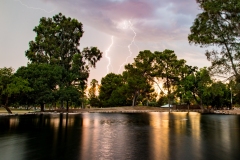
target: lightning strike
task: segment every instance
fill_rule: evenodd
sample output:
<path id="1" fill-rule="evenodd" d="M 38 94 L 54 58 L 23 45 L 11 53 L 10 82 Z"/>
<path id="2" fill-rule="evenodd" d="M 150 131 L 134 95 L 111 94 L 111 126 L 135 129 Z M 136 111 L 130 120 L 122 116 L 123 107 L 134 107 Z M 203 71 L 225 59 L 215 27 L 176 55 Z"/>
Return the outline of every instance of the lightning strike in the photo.
<path id="1" fill-rule="evenodd" d="M 105 52 L 105 56 L 108 60 L 107 71 L 107 75 L 109 72 L 109 67 L 111 64 L 111 59 L 108 55 L 109 52 L 113 44 L 113 35 L 111 38 L 111 43 L 107 50 Z"/>
<path id="2" fill-rule="evenodd" d="M 51 11 L 48 11 L 44 9 L 40 8 L 32 7 L 25 4 L 20 0 L 14 0 L 17 1 L 23 6 L 27 7 L 29 9 L 39 10 L 43 11 L 47 13 L 50 13 L 55 11 L 55 9 Z"/>
<path id="3" fill-rule="evenodd" d="M 123 64 L 121 64 L 118 70 L 118 73 L 120 73 L 120 69 L 122 68 L 124 64 L 126 64 L 128 60 L 132 55 L 131 47 L 133 43 L 134 44 L 138 47 L 137 48 L 139 47 L 135 44 L 135 38 L 137 34 L 136 33 L 134 29 L 133 30 L 133 25 L 129 19 L 128 24 L 128 26 L 125 21 L 124 24 L 123 29 L 130 28 L 134 34 L 134 35 L 131 42 L 128 46 L 128 48 L 130 55 L 128 56 Z"/>

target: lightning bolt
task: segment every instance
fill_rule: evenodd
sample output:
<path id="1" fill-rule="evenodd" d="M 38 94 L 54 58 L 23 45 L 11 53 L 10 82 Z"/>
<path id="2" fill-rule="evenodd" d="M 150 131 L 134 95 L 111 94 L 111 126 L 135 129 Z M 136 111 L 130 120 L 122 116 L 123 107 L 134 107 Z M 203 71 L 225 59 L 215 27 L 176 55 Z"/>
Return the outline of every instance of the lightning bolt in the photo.
<path id="1" fill-rule="evenodd" d="M 31 7 L 25 4 L 20 0 L 16 0 L 14 1 L 18 1 L 21 5 L 26 7 L 30 9 L 40 10 L 46 12 L 46 13 L 50 13 L 54 11 L 55 11 L 55 9 L 51 11 L 48 11 L 44 9 L 40 8 Z"/>
<path id="2" fill-rule="evenodd" d="M 109 72 L 109 67 L 111 64 L 111 59 L 108 55 L 109 52 L 113 44 L 113 35 L 111 38 L 111 43 L 107 50 L 105 52 L 105 56 L 108 60 L 107 71 L 107 75 Z"/>
<path id="3" fill-rule="evenodd" d="M 139 47 L 135 44 L 135 38 L 137 34 L 136 33 L 134 29 L 133 30 L 133 25 L 129 19 L 128 24 L 128 26 L 124 21 L 124 25 L 123 29 L 130 28 L 134 34 L 134 35 L 131 42 L 128 46 L 128 48 L 130 55 L 128 56 L 123 64 L 121 64 L 118 70 L 118 73 L 120 73 L 120 69 L 122 68 L 124 64 L 126 64 L 128 60 L 132 55 L 131 47 L 133 43 L 134 44 L 138 47 L 137 48 Z"/>

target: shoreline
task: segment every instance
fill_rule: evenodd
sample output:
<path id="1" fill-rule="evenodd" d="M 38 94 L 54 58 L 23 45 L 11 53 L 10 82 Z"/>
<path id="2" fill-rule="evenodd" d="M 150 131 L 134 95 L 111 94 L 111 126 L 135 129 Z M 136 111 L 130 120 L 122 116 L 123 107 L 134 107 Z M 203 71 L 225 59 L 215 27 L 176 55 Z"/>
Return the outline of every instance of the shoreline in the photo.
<path id="1" fill-rule="evenodd" d="M 20 109 L 17 110 L 15 109 L 11 111 L 14 113 L 10 114 L 6 112 L 8 111 L 0 110 L 0 116 L 16 115 L 20 115 L 45 114 L 63 114 L 67 113 L 72 114 L 94 113 L 140 113 L 159 112 L 169 112 L 169 108 L 150 107 L 142 106 L 137 106 L 133 107 L 115 107 L 103 108 L 99 108 L 79 109 L 69 109 L 68 113 L 67 111 L 66 113 L 66 109 L 46 110 L 43 112 L 31 110 L 22 110 Z M 236 109 L 232 110 L 214 110 L 210 112 L 204 113 L 201 114 L 217 114 L 224 115 L 222 114 L 231 115 L 240 115 L 240 109 Z M 171 113 L 184 112 L 188 112 L 187 110 L 172 110 L 171 108 Z M 201 110 L 189 110 L 189 112 L 195 112 L 201 113 Z"/>

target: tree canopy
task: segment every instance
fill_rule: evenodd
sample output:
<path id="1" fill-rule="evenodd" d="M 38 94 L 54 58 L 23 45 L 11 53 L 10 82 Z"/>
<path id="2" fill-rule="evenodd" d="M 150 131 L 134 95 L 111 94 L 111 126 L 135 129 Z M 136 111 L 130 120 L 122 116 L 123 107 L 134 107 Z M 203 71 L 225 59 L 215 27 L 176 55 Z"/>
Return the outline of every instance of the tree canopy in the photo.
<path id="1" fill-rule="evenodd" d="M 217 47 L 212 50 L 207 50 L 206 53 L 207 59 L 211 61 L 212 65 L 211 67 L 215 74 L 217 73 L 227 78 L 231 77 L 232 75 L 240 81 L 239 77 L 240 55 L 240 42 L 239 44 L 240 36 L 240 28 L 239 24 L 240 18 L 240 0 L 196 0 L 202 10 L 202 13 L 198 14 L 190 30 L 192 32 L 188 35 L 188 39 L 191 44 L 201 45 L 199 46 L 204 47 L 210 47 L 208 46 Z"/>
<path id="2" fill-rule="evenodd" d="M 37 104 L 41 105 L 41 109 L 43 112 L 44 108 L 44 104 L 49 103 L 53 103 L 57 101 L 59 89 L 57 85 L 59 84 L 62 77 L 62 68 L 56 65 L 44 64 L 36 64 L 32 63 L 34 64 L 30 64 L 26 67 L 21 67 L 17 70 L 16 75 L 24 79 L 28 79 L 28 80 L 30 84 L 29 85 L 33 90 L 25 95 L 24 100 L 27 106 L 28 105 L 32 105 Z"/>
<path id="3" fill-rule="evenodd" d="M 63 107 L 63 101 L 66 101 L 68 103 L 68 101 L 76 100 L 76 98 L 73 98 L 81 95 L 86 87 L 88 76 L 89 78 L 90 67 L 96 67 L 96 62 L 100 60 L 102 56 L 102 52 L 96 47 L 87 47 L 80 51 L 79 48 L 80 43 L 80 39 L 83 35 L 82 23 L 78 22 L 78 20 L 66 17 L 60 13 L 50 18 L 41 17 L 39 25 L 35 27 L 33 31 L 36 32 L 36 37 L 34 41 L 30 41 L 29 48 L 26 52 L 27 57 L 32 64 L 47 64 L 51 66 L 57 66 L 61 67 L 61 72 L 59 77 L 59 81 L 55 84 L 59 90 L 58 95 Z"/>
<path id="4" fill-rule="evenodd" d="M 4 67 L 5 68 L 0 68 L 0 106 L 2 106 L 9 112 L 7 113 L 12 113 L 10 109 L 9 110 L 9 105 L 14 102 L 14 99 L 18 96 L 22 95 L 33 90 L 29 87 L 29 83 L 27 80 L 20 77 L 15 76 L 13 73 L 13 69 Z"/>
<path id="5" fill-rule="evenodd" d="M 102 78 L 100 87 L 99 94 L 100 105 L 104 107 L 117 106 L 121 106 L 126 105 L 127 101 L 127 96 L 125 96 L 125 81 L 122 75 L 112 73 L 108 73 L 105 77 Z"/>
<path id="6" fill-rule="evenodd" d="M 97 79 L 96 81 L 96 79 L 92 79 L 91 83 L 90 81 L 90 86 L 88 95 L 89 99 L 89 104 L 94 107 L 98 107 L 101 105 L 99 104 L 100 102 L 98 98 L 99 86 Z"/>

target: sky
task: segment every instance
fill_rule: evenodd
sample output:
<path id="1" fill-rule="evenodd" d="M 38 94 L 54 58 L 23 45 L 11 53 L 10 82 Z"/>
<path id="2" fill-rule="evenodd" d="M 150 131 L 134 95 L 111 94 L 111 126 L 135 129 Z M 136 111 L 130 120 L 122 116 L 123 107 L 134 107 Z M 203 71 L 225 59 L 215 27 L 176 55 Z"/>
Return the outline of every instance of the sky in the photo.
<path id="1" fill-rule="evenodd" d="M 168 49 L 173 50 L 179 59 L 185 59 L 188 65 L 202 67 L 211 65 L 204 54 L 206 49 L 195 45 L 190 45 L 187 38 L 191 27 L 197 14 L 201 12 L 195 0 L 1 0 L 0 3 L 0 68 L 7 67 L 13 67 L 16 71 L 18 67 L 27 65 L 28 60 L 25 56 L 25 51 L 28 50 L 30 41 L 35 39 L 36 34 L 33 32 L 33 28 L 38 25 L 41 17 L 52 17 L 60 12 L 67 17 L 75 18 L 83 24 L 84 34 L 80 41 L 80 50 L 86 47 L 98 47 L 103 53 L 103 57 L 97 64 L 95 69 L 91 69 L 89 80 L 96 79 L 100 82 L 102 77 L 111 72 L 116 73 L 122 73 L 125 64 L 132 63 L 139 52 L 144 50 L 161 51 Z"/>

